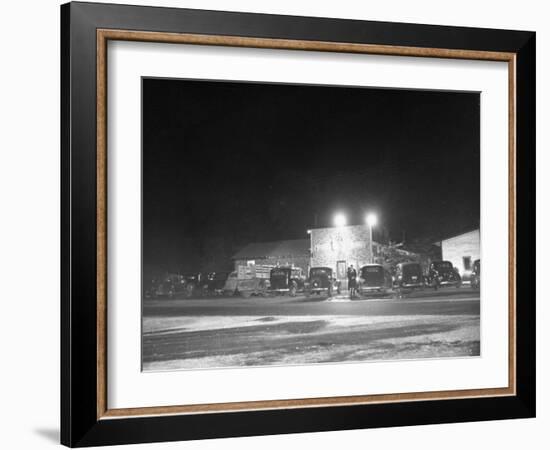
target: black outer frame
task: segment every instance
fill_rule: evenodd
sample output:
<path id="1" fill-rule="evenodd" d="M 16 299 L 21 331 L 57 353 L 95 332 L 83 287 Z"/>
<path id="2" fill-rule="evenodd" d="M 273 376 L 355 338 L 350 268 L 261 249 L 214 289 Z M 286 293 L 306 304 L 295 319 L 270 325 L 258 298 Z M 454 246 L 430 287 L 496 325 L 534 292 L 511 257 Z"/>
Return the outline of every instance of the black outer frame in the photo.
<path id="1" fill-rule="evenodd" d="M 333 19 L 88 3 L 77 2 L 61 5 L 61 443 L 71 447 L 321 431 L 535 417 L 535 59 L 535 32 L 529 32 Z M 517 54 L 516 102 L 517 244 L 516 316 L 517 320 L 516 396 L 443 400 L 221 413 L 105 419 L 97 420 L 96 236 L 96 32 L 100 28 L 305 40 L 504 52 Z"/>

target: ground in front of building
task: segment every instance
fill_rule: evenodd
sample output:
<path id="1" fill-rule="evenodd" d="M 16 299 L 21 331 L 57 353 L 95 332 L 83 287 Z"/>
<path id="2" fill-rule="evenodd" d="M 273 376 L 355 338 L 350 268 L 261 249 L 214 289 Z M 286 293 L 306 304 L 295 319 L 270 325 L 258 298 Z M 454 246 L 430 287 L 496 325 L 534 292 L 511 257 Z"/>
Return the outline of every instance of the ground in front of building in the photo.
<path id="1" fill-rule="evenodd" d="M 146 300 L 143 309 L 143 371 L 251 366 L 284 365 L 406 359 L 480 356 L 479 292 L 466 288 L 412 293 L 399 300 L 391 297 L 350 300 L 343 295 L 334 298 L 314 297 L 263 297 L 241 298 L 235 297 L 188 300 Z"/>

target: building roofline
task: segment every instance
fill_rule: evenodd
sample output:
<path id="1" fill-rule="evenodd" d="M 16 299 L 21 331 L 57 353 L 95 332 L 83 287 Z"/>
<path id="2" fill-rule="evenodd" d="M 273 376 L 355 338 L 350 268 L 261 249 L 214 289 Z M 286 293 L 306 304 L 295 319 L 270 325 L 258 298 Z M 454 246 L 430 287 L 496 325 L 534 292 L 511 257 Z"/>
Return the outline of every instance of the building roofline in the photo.
<path id="1" fill-rule="evenodd" d="M 285 258 L 305 256 L 309 256 L 310 252 L 310 237 L 299 239 L 295 239 L 261 242 L 255 242 L 247 244 L 240 250 L 231 256 L 231 260 L 246 259 L 262 259 L 274 256 L 280 258 Z M 273 256 L 273 253 L 277 253 L 277 245 L 285 247 L 284 251 L 289 253 L 279 253 Z M 258 253 L 266 253 L 264 254 L 255 254 Z M 292 248 L 294 244 L 295 248 Z"/>
<path id="2" fill-rule="evenodd" d="M 329 229 L 344 228 L 357 227 L 359 226 L 368 227 L 369 225 L 362 223 L 358 223 L 360 224 L 352 224 L 340 226 L 322 226 L 308 227 L 307 230 L 309 231 L 316 230 Z"/>
<path id="3" fill-rule="evenodd" d="M 466 234 L 476 231 L 480 231 L 480 227 L 479 225 L 474 227 L 469 227 L 460 232 L 456 232 L 452 234 L 445 235 L 432 242 L 436 243 L 439 243 L 445 240 L 447 240 Z"/>

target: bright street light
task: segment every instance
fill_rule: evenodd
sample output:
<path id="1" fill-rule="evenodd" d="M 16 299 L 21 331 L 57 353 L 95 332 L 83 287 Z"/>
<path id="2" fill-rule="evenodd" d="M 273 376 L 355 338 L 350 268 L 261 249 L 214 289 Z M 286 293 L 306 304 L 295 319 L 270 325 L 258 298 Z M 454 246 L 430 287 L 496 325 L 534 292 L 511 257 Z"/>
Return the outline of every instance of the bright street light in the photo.
<path id="1" fill-rule="evenodd" d="M 366 217 L 366 222 L 369 227 L 370 240 L 371 252 L 371 263 L 375 263 L 374 254 L 373 233 L 373 227 L 375 227 L 377 223 L 377 215 L 373 213 L 369 213 Z"/>
<path id="2" fill-rule="evenodd" d="M 341 213 L 339 213 L 334 216 L 334 225 L 337 227 L 342 227 L 346 225 L 347 224 L 347 220 L 345 215 Z"/>
<path id="3" fill-rule="evenodd" d="M 376 214 L 370 213 L 366 216 L 366 222 L 371 228 L 376 226 L 377 222 L 377 218 Z"/>

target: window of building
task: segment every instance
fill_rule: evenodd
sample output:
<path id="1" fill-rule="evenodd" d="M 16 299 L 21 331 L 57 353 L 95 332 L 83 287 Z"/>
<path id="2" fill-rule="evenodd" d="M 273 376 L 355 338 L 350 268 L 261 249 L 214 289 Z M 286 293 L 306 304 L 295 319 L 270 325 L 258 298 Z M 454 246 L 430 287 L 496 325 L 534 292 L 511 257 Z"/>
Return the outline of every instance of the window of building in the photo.
<path id="1" fill-rule="evenodd" d="M 463 262 L 464 270 L 469 271 L 467 270 L 471 270 L 471 256 L 464 256 L 463 258 Z"/>

